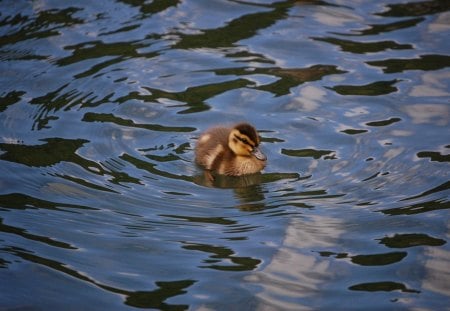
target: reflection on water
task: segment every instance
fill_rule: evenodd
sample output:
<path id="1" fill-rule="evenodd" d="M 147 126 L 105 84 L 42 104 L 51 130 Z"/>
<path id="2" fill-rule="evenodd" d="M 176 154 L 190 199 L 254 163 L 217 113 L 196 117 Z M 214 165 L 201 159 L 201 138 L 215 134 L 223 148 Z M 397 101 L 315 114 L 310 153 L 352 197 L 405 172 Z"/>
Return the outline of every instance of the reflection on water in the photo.
<path id="1" fill-rule="evenodd" d="M 258 294 L 262 305 L 275 309 L 284 310 L 292 310 L 313 309 L 317 306 L 313 302 L 312 297 L 324 295 L 321 291 L 323 284 L 335 278 L 337 273 L 331 266 L 329 261 L 324 260 L 315 253 L 319 248 L 332 247 L 343 231 L 338 220 L 326 216 L 316 215 L 306 220 L 294 219 L 288 224 L 282 245 L 265 268 L 248 277 L 246 281 L 259 284 L 265 289 Z"/>
<path id="2" fill-rule="evenodd" d="M 113 1 L 72 3 L 56 1 L 4 1 L 0 3 L 0 238 L 0 307 L 6 310 L 104 309 L 229 310 L 237 306 L 252 310 L 302 310 L 363 308 L 441 310 L 450 304 L 448 263 L 450 259 L 449 228 L 449 69 L 450 4 L 446 1 L 355 1 L 205 1 Z M 246 120 L 258 127 L 269 162 L 263 173 L 240 177 L 208 176 L 192 160 L 196 138 L 209 126 Z"/>

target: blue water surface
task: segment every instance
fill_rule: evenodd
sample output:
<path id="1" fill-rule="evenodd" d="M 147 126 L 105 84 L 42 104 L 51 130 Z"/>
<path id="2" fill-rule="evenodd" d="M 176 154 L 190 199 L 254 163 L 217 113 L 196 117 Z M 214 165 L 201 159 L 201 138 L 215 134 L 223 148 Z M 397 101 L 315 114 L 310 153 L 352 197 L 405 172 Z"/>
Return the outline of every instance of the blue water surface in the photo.
<path id="1" fill-rule="evenodd" d="M 0 310 L 447 310 L 450 303 L 450 186 L 449 173 L 450 151 L 450 2 L 438 0 L 339 1 L 135 0 L 110 1 L 5 0 L 0 2 Z M 268 165 L 261 174 L 233 178 L 219 176 L 211 183 L 193 161 L 195 142 L 202 131 L 216 124 L 230 124 L 244 120 L 253 123 L 262 137 L 262 149 L 268 157 Z"/>

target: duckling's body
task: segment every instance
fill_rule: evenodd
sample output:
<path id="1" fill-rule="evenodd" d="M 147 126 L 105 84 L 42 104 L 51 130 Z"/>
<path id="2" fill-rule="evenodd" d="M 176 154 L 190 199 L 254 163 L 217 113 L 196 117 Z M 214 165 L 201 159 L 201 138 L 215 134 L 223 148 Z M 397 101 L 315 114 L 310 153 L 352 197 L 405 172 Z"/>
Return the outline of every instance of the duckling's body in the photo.
<path id="1" fill-rule="evenodd" d="M 195 152 L 196 156 L 196 162 L 208 170 L 224 175 L 237 176 L 259 172 L 266 166 L 266 157 L 259 149 L 260 138 L 254 127 L 247 123 L 240 123 L 230 128 L 226 127 L 215 127 L 208 130 L 201 135 L 198 140 Z"/>

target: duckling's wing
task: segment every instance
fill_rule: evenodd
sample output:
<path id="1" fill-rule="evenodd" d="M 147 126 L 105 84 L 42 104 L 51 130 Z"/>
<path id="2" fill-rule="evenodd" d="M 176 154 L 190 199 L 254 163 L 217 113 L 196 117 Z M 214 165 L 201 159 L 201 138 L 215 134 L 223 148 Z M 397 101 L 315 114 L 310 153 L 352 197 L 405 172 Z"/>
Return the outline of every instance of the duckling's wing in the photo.
<path id="1" fill-rule="evenodd" d="M 198 140 L 195 152 L 196 156 L 196 162 L 201 165 L 208 169 L 212 169 L 213 164 L 217 158 L 223 156 L 223 155 L 229 147 L 228 146 L 228 137 L 231 129 L 221 127 L 217 127 L 208 130 L 201 135 Z"/>

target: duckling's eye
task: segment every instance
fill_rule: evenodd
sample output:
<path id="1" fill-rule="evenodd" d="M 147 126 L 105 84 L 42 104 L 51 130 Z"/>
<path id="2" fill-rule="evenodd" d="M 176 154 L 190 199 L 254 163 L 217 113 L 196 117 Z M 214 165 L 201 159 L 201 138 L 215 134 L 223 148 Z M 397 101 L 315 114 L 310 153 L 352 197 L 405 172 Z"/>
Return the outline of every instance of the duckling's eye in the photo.
<path id="1" fill-rule="evenodd" d="M 243 137 L 235 135 L 235 138 L 244 144 L 248 145 L 249 146 L 253 147 L 253 142 L 252 142 L 248 139 L 245 137 Z"/>

